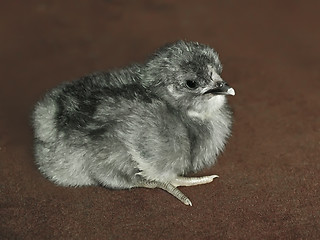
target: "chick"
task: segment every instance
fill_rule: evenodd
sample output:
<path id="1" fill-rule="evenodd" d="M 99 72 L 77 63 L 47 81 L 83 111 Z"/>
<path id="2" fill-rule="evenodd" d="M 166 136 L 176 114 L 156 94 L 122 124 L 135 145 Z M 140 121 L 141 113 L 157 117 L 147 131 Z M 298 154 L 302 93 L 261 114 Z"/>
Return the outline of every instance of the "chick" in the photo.
<path id="1" fill-rule="evenodd" d="M 128 189 L 136 187 L 160 188 L 165 190 L 187 205 L 192 205 L 191 201 L 176 187 L 181 186 L 189 186 L 208 183 L 219 176 L 215 175 L 200 177 L 184 177 L 189 173 L 197 172 L 214 164 L 218 156 L 223 150 L 226 142 L 231 133 L 232 115 L 227 103 L 226 95 L 235 95 L 235 91 L 220 77 L 222 66 L 215 50 L 205 45 L 194 42 L 178 41 L 164 46 L 158 50 L 144 63 L 136 64 L 117 70 L 92 74 L 71 82 L 64 83 L 48 92 L 35 106 L 33 114 L 34 142 L 36 164 L 43 175 L 58 185 L 71 186 L 101 185 L 107 188 L 118 189 Z"/>

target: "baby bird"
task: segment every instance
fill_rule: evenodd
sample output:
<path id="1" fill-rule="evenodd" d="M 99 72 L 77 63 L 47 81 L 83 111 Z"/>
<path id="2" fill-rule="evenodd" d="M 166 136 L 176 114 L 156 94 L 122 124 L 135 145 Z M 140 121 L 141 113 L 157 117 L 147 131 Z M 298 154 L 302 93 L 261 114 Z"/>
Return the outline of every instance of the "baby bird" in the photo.
<path id="1" fill-rule="evenodd" d="M 232 115 L 227 103 L 226 95 L 235 95 L 235 91 L 220 77 L 222 67 L 217 52 L 208 46 L 194 42 L 178 41 L 164 46 L 158 50 L 144 63 L 132 65 L 122 69 L 106 72 L 95 73 L 71 82 L 64 83 L 48 92 L 35 106 L 32 119 L 35 139 L 35 158 L 38 168 L 45 177 L 59 185 L 66 186 L 78 186 L 99 185 L 114 189 L 128 189 L 137 187 L 160 188 L 167 191 L 187 205 L 192 205 L 191 201 L 176 187 L 181 186 L 189 186 L 208 183 L 219 176 L 215 175 L 200 177 L 184 177 L 189 173 L 193 173 L 213 165 L 216 161 L 218 155 L 223 151 L 226 141 L 231 133 Z"/>

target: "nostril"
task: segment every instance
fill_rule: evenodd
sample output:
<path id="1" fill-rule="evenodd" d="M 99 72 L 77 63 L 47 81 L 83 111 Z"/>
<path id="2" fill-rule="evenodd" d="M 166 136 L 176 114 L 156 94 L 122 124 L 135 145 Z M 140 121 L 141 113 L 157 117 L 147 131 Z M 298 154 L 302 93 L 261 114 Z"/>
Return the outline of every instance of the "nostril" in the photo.
<path id="1" fill-rule="evenodd" d="M 222 88 L 223 87 L 225 83 L 221 81 L 216 83 L 216 88 Z"/>

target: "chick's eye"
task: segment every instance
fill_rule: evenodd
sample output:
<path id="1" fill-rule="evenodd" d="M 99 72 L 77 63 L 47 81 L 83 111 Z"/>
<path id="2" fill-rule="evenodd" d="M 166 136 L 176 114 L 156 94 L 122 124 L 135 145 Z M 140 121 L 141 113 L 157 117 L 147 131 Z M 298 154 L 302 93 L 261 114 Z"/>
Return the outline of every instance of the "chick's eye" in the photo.
<path id="1" fill-rule="evenodd" d="M 187 80 L 186 82 L 186 86 L 190 89 L 196 89 L 198 87 L 198 83 L 196 81 L 192 80 Z"/>

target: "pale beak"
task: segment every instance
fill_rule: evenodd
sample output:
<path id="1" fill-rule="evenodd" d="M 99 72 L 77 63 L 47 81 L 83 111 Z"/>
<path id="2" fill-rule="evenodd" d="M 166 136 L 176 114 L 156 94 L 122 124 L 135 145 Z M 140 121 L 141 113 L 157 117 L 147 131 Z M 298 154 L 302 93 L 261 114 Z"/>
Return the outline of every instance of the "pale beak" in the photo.
<path id="1" fill-rule="evenodd" d="M 225 82 L 224 81 L 220 81 L 216 83 L 214 88 L 210 89 L 203 94 L 207 94 L 209 93 L 215 95 L 230 95 L 234 96 L 235 94 L 235 90 L 231 87 Z"/>

